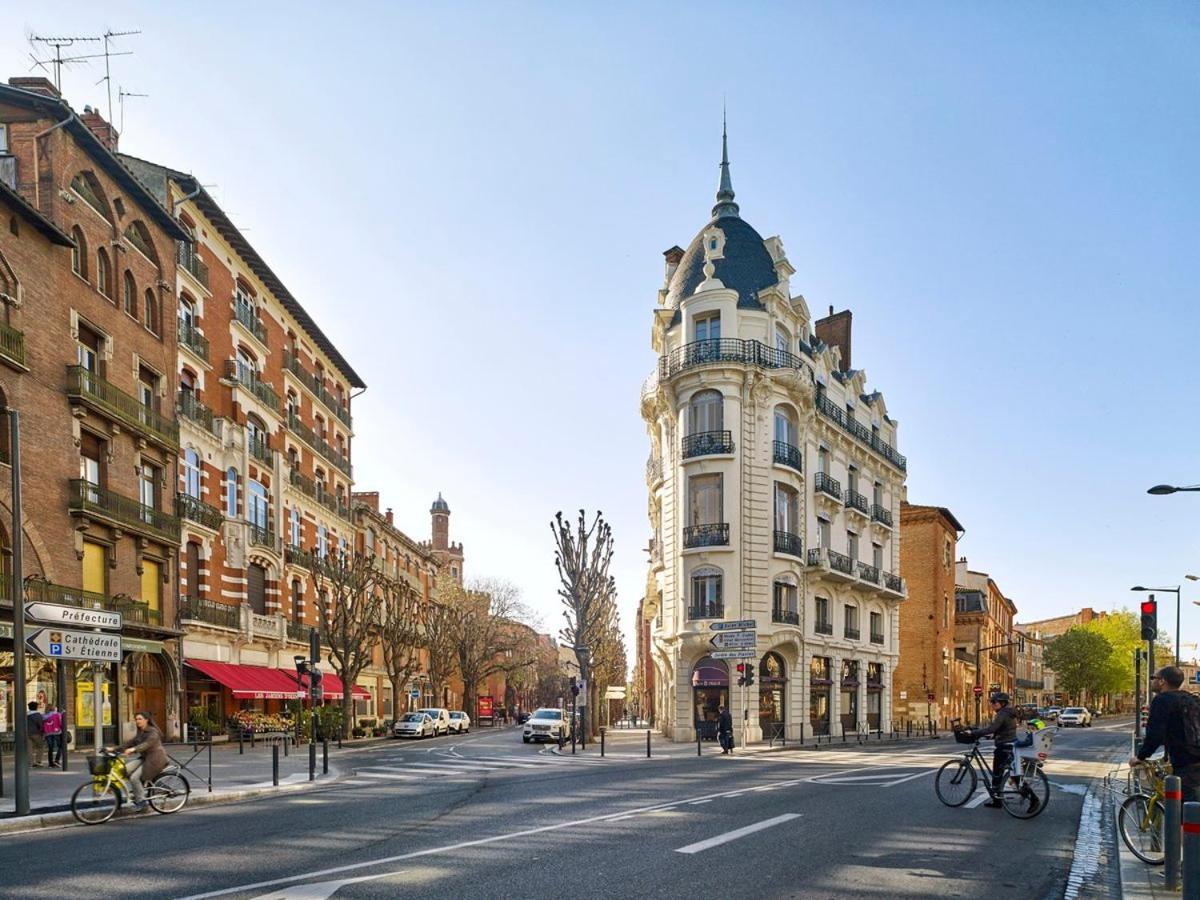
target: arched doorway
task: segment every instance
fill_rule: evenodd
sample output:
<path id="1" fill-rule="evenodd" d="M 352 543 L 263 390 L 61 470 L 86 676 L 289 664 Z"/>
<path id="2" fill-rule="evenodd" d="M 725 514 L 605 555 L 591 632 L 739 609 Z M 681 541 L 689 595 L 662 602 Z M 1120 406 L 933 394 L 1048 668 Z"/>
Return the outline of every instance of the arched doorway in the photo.
<path id="1" fill-rule="evenodd" d="M 779 654 L 772 651 L 764 655 L 759 666 L 759 716 L 763 739 L 768 741 L 785 738 L 785 721 L 786 673 L 785 662 Z"/>
<path id="2" fill-rule="evenodd" d="M 708 657 L 704 657 L 696 663 L 692 671 L 693 707 L 695 724 L 700 738 L 707 740 L 716 740 L 720 706 L 728 707 L 729 673 L 725 662 Z"/>
<path id="3" fill-rule="evenodd" d="M 150 712 L 152 721 L 166 734 L 166 691 L 168 682 L 161 664 L 154 653 L 141 653 L 132 667 L 131 680 L 133 691 L 133 709 L 129 711 L 129 721 L 135 712 L 142 711 Z"/>

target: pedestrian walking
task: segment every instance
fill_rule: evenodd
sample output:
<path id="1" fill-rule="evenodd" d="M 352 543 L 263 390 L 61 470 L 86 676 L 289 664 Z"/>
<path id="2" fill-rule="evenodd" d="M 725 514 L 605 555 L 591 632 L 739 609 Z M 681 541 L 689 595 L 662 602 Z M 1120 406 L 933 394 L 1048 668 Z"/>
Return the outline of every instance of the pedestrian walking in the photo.
<path id="1" fill-rule="evenodd" d="M 717 729 L 719 742 L 722 748 L 722 754 L 731 754 L 733 749 L 733 726 L 732 717 L 726 706 L 720 706 L 719 711 L 718 727 Z"/>
<path id="2" fill-rule="evenodd" d="M 61 768 L 64 758 L 64 751 L 63 717 L 54 704 L 48 704 L 43 719 L 43 733 L 47 749 L 49 767 Z"/>
<path id="3" fill-rule="evenodd" d="M 38 705 L 36 701 L 30 701 L 28 705 L 27 722 L 27 743 L 29 764 L 33 767 L 42 767 L 46 745 L 43 730 L 43 716 L 38 710 Z"/>

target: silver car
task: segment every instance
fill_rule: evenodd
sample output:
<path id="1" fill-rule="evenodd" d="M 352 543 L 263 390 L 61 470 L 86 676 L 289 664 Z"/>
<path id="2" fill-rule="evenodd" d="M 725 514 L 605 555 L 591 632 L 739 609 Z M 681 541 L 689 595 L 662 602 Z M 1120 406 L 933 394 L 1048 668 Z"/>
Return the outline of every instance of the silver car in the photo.
<path id="1" fill-rule="evenodd" d="M 397 737 L 412 737 L 419 738 L 436 735 L 436 728 L 432 719 L 428 714 L 421 712 L 410 712 L 403 715 L 393 726 L 393 734 Z"/>

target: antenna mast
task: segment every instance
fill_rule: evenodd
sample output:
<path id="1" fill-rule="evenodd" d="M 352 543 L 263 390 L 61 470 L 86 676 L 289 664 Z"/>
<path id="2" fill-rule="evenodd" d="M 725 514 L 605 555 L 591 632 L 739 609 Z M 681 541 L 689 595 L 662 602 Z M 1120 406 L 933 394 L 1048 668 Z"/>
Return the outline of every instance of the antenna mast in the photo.
<path id="1" fill-rule="evenodd" d="M 141 34 L 141 30 L 133 30 L 117 32 L 108 29 L 102 36 L 104 43 L 105 75 L 102 80 L 106 82 L 108 105 L 108 120 L 111 124 L 114 121 L 111 86 L 110 57 L 117 54 L 110 52 L 109 46 L 112 39 L 117 37 Z"/>
<path id="2" fill-rule="evenodd" d="M 145 98 L 151 96 L 145 93 L 126 92 L 119 85 L 118 96 L 118 100 L 120 108 L 120 125 L 119 132 L 124 133 L 124 106 L 125 98 L 130 97 Z"/>
<path id="3" fill-rule="evenodd" d="M 102 39 L 98 37 L 82 37 L 78 36 L 66 37 L 58 37 L 40 36 L 31 34 L 28 39 L 32 43 L 40 43 L 54 48 L 54 58 L 50 60 L 42 60 L 34 59 L 35 65 L 44 67 L 46 63 L 53 63 L 55 87 L 61 94 L 61 72 L 62 66 L 88 57 L 62 57 L 62 51 L 63 47 L 70 47 L 76 42 L 97 42 Z"/>

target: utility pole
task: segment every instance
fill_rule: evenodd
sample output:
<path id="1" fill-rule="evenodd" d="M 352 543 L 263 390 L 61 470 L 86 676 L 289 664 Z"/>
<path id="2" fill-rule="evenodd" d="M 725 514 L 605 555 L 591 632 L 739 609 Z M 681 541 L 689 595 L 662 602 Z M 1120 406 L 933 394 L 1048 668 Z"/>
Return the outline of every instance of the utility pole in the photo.
<path id="1" fill-rule="evenodd" d="M 15 701 L 14 732 L 15 746 L 14 758 L 15 812 L 17 816 L 28 815 L 30 811 L 28 741 L 28 728 L 26 698 L 23 569 L 22 549 L 23 535 L 20 472 L 21 462 L 19 427 L 19 415 L 16 410 L 8 409 L 11 467 L 12 523 L 12 570 L 11 591 L 13 618 L 14 687 Z"/>

